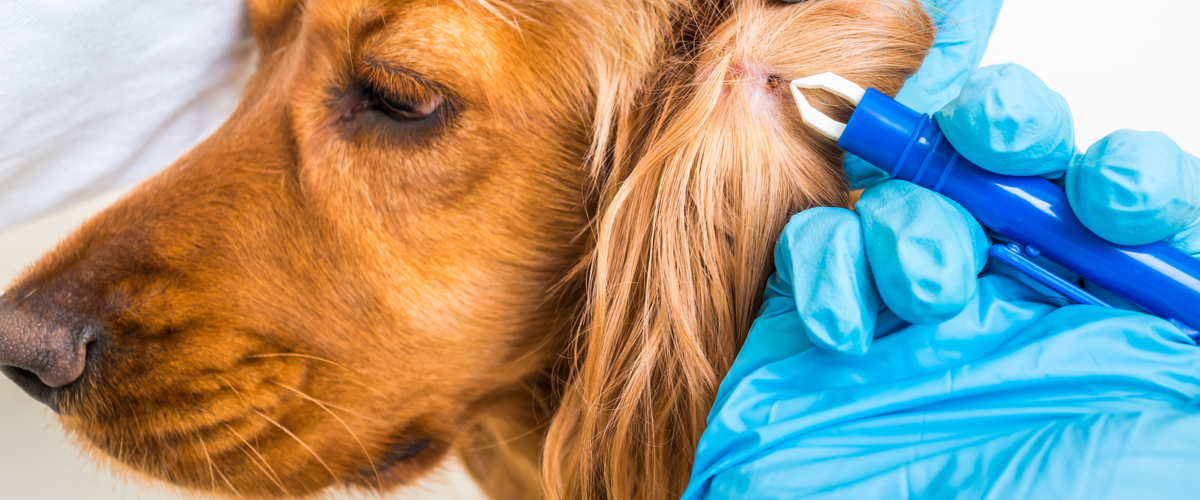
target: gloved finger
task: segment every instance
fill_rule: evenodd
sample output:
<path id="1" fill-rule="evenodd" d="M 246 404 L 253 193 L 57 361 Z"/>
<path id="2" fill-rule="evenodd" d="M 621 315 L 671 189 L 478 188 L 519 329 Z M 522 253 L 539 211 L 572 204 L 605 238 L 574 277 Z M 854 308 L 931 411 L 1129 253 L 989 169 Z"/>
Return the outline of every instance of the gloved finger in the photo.
<path id="1" fill-rule="evenodd" d="M 1141 245 L 1170 238 L 1196 224 L 1200 218 L 1200 159 L 1181 150 L 1175 142 L 1162 133 L 1121 130 L 1113 133 L 1092 145 L 1084 155 L 1071 165 L 1066 178 L 1066 191 L 1073 210 L 1082 223 L 1098 235 L 1112 242 L 1125 245 Z M 1175 241 L 1182 248 L 1198 244 L 1194 231 Z"/>
<path id="2" fill-rule="evenodd" d="M 941 108 L 957 96 L 970 75 L 978 66 L 983 55 L 1000 10 L 1002 0 L 923 0 L 923 4 L 937 29 L 934 44 L 919 70 L 907 81 L 896 97 L 899 102 L 922 113 L 931 113 Z M 844 169 L 852 189 L 858 189 L 887 176 L 882 170 L 853 155 L 846 154 Z"/>
<path id="3" fill-rule="evenodd" d="M 889 180 L 869 185 L 855 206 L 862 221 L 867 255 L 879 293 L 884 303 L 898 316 L 911 323 L 922 324 L 940 323 L 959 314 L 977 292 L 976 277 L 986 262 L 989 241 L 981 226 L 958 204 L 938 194 L 905 181 Z"/>
<path id="4" fill-rule="evenodd" d="M 849 210 L 823 207 L 810 209 L 793 216 L 785 228 L 776 247 L 777 274 L 784 286 L 791 288 L 800 322 L 810 341 L 826 350 L 860 356 L 866 353 L 871 343 L 880 303 L 863 244 L 861 225 L 858 216 Z"/>
<path id="5" fill-rule="evenodd" d="M 910 78 L 897 96 L 898 101 L 913 109 L 923 113 L 931 113 L 941 108 L 958 96 L 969 76 L 978 68 L 1004 0 L 924 0 L 923 3 L 937 30 L 934 44 L 920 69 Z"/>
<path id="6" fill-rule="evenodd" d="M 933 115 L 946 137 L 963 157 L 984 168 L 1000 174 L 1023 176 L 1060 174 L 1067 169 L 1076 153 L 1072 115 L 1065 100 L 1024 67 L 1008 64 L 981 68 L 970 77 L 959 96 Z"/>

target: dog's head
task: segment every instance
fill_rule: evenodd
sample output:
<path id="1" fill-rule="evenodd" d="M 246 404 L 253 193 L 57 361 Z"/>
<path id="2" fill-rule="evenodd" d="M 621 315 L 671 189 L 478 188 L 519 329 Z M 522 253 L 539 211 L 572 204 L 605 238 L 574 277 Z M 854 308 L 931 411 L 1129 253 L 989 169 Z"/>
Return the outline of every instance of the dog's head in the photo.
<path id="1" fill-rule="evenodd" d="M 383 489 L 414 480 L 456 450 L 493 494 L 659 498 L 679 494 L 710 401 L 754 315 L 774 238 L 789 214 L 812 205 L 845 205 L 838 150 L 800 125 L 783 81 L 827 70 L 892 93 L 919 64 L 932 36 L 928 18 L 908 0 L 813 0 L 800 4 L 658 1 L 521 3 L 357 0 L 250 0 L 261 61 L 237 111 L 213 136 L 93 220 L 26 272 L 0 301 L 0 361 L 6 374 L 60 413 L 67 429 L 114 461 L 182 486 L 240 496 L 296 496 L 341 483 Z"/>

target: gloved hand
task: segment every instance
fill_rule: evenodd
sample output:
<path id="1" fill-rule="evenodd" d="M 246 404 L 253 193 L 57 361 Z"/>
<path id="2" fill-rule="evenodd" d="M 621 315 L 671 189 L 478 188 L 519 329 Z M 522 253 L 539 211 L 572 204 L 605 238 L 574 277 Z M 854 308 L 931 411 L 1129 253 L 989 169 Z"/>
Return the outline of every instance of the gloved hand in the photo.
<path id="1" fill-rule="evenodd" d="M 1200 348 L 1173 326 L 1152 316 L 1090 306 L 1068 306 L 1008 276 L 987 273 L 976 282 L 988 243 L 977 223 L 952 202 L 901 180 L 871 183 L 853 211 L 815 208 L 796 216 L 781 237 L 761 314 L 720 390 L 698 450 L 691 485 L 684 497 L 804 498 L 1069 498 L 1184 497 L 1195 495 L 1191 472 L 1200 466 Z M 1195 256 L 1200 245 L 1200 162 L 1160 134 L 1119 131 L 1080 154 L 1075 150 L 1069 110 L 1063 100 L 1021 67 L 1007 66 L 979 70 L 967 84 L 959 98 L 934 115 L 950 140 L 968 160 L 1003 173 L 1059 177 L 1078 216 L 1091 230 L 1118 243 L 1144 243 L 1164 238 Z"/>
<path id="2" fill-rule="evenodd" d="M 720 389 L 697 452 L 691 483 L 683 498 L 1127 498 L 1138 496 L 1185 498 L 1195 495 L 1193 472 L 1200 467 L 1200 348 L 1176 327 L 1156 317 L 1117 309 L 1072 305 L 1046 295 L 1007 275 L 986 272 L 976 281 L 988 243 L 977 223 L 953 202 L 908 183 L 888 180 L 869 185 L 854 212 L 833 208 L 811 209 L 795 216 L 778 242 L 775 275 L 769 280 L 761 313 Z M 1200 223 L 1200 163 L 1159 133 L 1116 132 L 1079 155 L 1074 146 L 1069 112 L 1063 100 L 1020 66 L 984 67 L 972 76 L 959 98 L 934 115 L 951 141 L 969 161 L 1007 173 L 1060 176 L 1074 210 L 1099 235 L 1131 245 L 1165 238 L 1195 255 Z"/>
<path id="3" fill-rule="evenodd" d="M 683 500 L 738 498 L 946 499 L 1013 498 L 1033 499 L 1194 498 L 1196 469 L 1200 467 L 1200 348 L 1176 328 L 1154 316 L 1094 306 L 1060 306 L 1008 275 L 981 277 L 978 292 L 961 315 L 938 325 L 907 325 L 884 311 L 876 346 L 859 358 L 816 348 L 797 332 L 798 323 L 791 296 L 771 295 L 719 393 L 697 451 L 691 481 Z M 797 222 L 796 229 L 818 229 L 831 219 L 808 211 Z"/>

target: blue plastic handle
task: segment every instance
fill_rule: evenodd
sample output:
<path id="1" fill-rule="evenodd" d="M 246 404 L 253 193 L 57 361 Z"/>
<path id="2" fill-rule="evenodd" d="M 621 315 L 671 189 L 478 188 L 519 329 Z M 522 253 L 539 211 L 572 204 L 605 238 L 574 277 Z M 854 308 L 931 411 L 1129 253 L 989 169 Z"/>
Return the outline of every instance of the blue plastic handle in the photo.
<path id="1" fill-rule="evenodd" d="M 1038 265 L 1026 257 L 1027 249 L 1016 243 L 1008 243 L 1006 244 L 995 244 L 989 249 L 989 254 L 1037 281 L 1039 283 L 1077 304 L 1085 304 L 1111 308 L 1112 306 L 1101 299 L 1071 283 L 1061 277 Z"/>
<path id="2" fill-rule="evenodd" d="M 1062 189 L 1043 178 L 1005 176 L 982 169 L 962 157 L 945 139 L 938 125 L 930 116 L 917 113 L 874 89 L 867 89 L 838 141 L 838 146 L 889 172 L 891 177 L 906 180 L 940 193 L 960 204 L 983 225 L 1023 245 L 1035 248 L 1047 258 L 1156 315 L 1200 331 L 1200 262 L 1163 242 L 1137 246 L 1116 245 L 1092 233 L 1076 218 Z"/>

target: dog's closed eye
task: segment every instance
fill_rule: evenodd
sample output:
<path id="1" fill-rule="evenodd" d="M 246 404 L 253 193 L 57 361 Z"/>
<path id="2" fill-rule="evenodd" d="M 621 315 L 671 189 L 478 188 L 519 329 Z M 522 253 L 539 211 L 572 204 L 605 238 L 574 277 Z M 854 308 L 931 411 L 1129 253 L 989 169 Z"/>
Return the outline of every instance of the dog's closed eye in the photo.
<path id="1" fill-rule="evenodd" d="M 458 108 L 453 94 L 442 85 L 432 82 L 418 74 L 367 59 L 352 75 L 350 85 L 341 90 L 335 90 L 334 99 L 329 102 L 336 114 L 338 123 L 348 137 L 377 138 L 399 145 L 408 141 L 425 141 L 431 139 L 452 122 Z"/>
<path id="2" fill-rule="evenodd" d="M 366 91 L 364 95 L 367 105 L 395 120 L 402 121 L 417 121 L 442 115 L 441 110 L 445 101 L 444 95 L 432 84 L 417 76 L 390 68 L 377 63 L 367 62 L 362 69 L 360 77 Z"/>
<path id="3" fill-rule="evenodd" d="M 438 110 L 444 99 L 441 95 L 437 95 L 423 99 L 402 98 L 395 99 L 379 93 L 372 93 L 371 99 L 376 108 L 394 119 L 414 121 L 427 118 L 432 115 Z"/>

